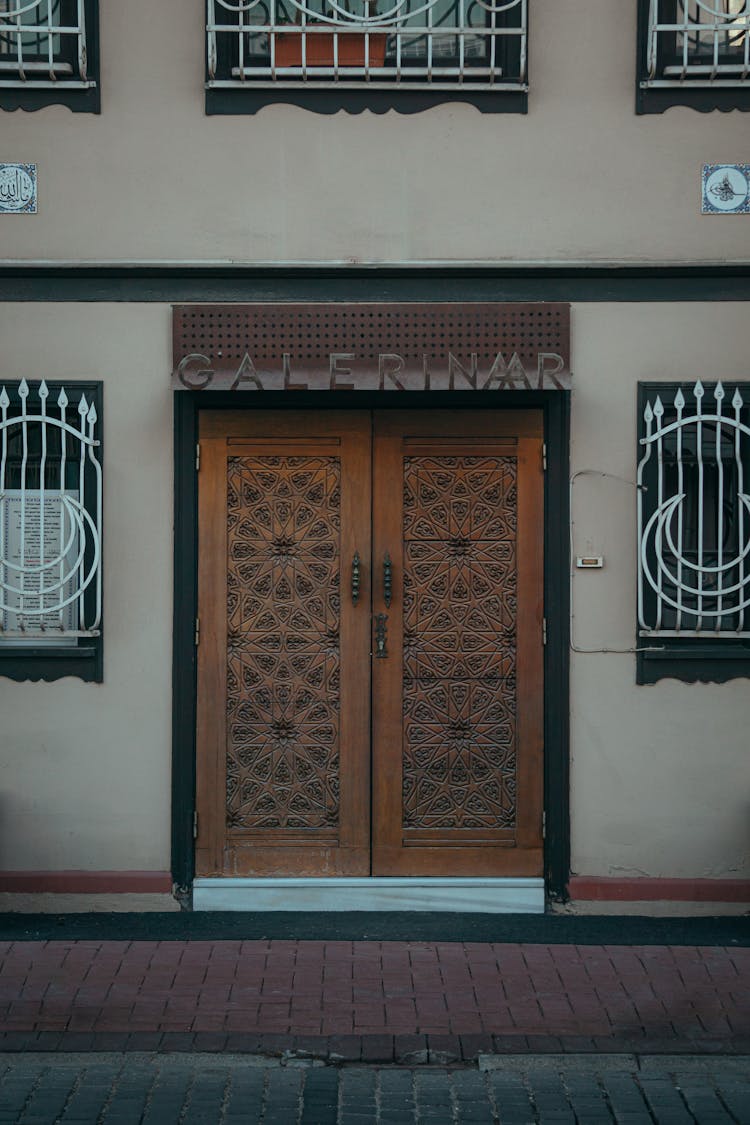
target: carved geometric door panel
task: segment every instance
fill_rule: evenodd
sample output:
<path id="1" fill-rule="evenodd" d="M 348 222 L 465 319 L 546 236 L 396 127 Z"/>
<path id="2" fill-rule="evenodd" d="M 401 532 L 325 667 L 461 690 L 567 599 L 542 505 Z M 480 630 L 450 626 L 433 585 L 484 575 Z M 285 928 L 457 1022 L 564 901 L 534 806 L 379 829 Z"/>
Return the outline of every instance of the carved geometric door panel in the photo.
<path id="1" fill-rule="evenodd" d="M 370 495 L 371 423 L 366 413 L 322 415 L 249 412 L 212 413 L 202 425 L 199 488 L 199 562 L 198 737 L 196 869 L 200 875 L 360 875 L 370 873 L 369 776 L 370 764 L 369 677 L 369 612 L 353 603 L 350 589 L 353 555 L 370 556 L 370 516 L 360 497 Z"/>
<path id="2" fill-rule="evenodd" d="M 209 412 L 201 425 L 201 470 L 199 478 L 198 827 L 196 866 L 199 875 L 541 875 L 542 521 L 541 439 L 536 412 Z"/>
<path id="3" fill-rule="evenodd" d="M 374 612 L 387 612 L 388 657 L 373 661 L 373 873 L 379 875 L 542 875 L 542 450 L 538 415 L 486 413 L 377 414 L 374 435 L 374 568 L 389 555 L 390 606 L 386 608 L 376 584 Z"/>

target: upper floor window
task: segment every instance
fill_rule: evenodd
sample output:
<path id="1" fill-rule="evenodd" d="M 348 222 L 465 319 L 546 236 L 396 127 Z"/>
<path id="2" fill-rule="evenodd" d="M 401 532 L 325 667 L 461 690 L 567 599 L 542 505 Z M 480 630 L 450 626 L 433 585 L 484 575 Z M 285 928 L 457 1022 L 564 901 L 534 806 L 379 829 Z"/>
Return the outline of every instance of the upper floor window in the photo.
<path id="1" fill-rule="evenodd" d="M 650 671 L 645 681 L 669 675 L 690 679 L 725 679 L 732 675 L 750 675 L 750 388 L 746 385 L 703 384 L 699 381 L 693 385 L 646 385 L 641 387 L 638 483 L 639 546 L 638 633 L 641 672 Z"/>
<path id="2" fill-rule="evenodd" d="M 394 108 L 409 111 L 447 100 L 468 100 L 482 109 L 525 112 L 527 92 L 527 0 L 207 0 L 207 112 L 212 113 L 253 112 L 268 102 L 289 101 L 322 111 Z"/>
<path id="3" fill-rule="evenodd" d="M 97 0 L 0 0 L 0 105 L 6 108 L 36 109 L 48 104 L 63 103 L 75 110 L 99 112 L 98 72 L 98 21 Z"/>
<path id="4" fill-rule="evenodd" d="M 660 112 L 674 104 L 686 104 L 700 110 L 740 108 L 750 109 L 750 0 L 640 0 L 639 48 L 640 54 L 638 104 L 638 112 Z"/>

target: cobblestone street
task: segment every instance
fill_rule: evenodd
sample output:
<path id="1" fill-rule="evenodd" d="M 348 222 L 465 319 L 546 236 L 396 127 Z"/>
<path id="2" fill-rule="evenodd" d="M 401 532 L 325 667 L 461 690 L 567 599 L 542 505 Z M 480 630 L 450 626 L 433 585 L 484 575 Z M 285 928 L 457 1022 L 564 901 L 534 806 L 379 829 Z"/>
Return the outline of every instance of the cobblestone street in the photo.
<path id="1" fill-rule="evenodd" d="M 478 1068 L 331 1067 L 299 1059 L 272 1061 L 254 1056 L 119 1054 L 34 1054 L 1 1056 L 0 1061 L 0 1121 L 5 1125 L 182 1125 L 368 1125 L 410 1123 L 493 1125 L 605 1125 L 610 1121 L 626 1125 L 719 1125 L 750 1122 L 750 1070 L 747 1058 L 701 1058 L 682 1056 L 481 1056 Z"/>

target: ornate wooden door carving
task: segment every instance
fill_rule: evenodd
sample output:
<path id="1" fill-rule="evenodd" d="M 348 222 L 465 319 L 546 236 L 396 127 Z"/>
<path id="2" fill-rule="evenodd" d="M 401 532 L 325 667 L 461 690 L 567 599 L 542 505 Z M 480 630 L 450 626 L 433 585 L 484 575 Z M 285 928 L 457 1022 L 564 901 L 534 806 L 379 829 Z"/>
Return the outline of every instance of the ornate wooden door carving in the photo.
<path id="1" fill-rule="evenodd" d="M 374 481 L 389 483 L 374 490 L 374 566 L 387 552 L 391 559 L 392 600 L 388 612 L 389 657 L 373 663 L 373 873 L 379 875 L 542 875 L 542 447 L 538 415 L 488 412 L 457 413 L 427 412 L 414 415 L 382 412 L 375 418 Z M 374 595 L 375 613 L 384 612 L 377 586 Z"/>
<path id="2" fill-rule="evenodd" d="M 541 874 L 542 522 L 541 446 L 538 415 L 534 412 L 312 413 L 240 412 L 209 413 L 201 428 L 198 752 L 198 873 L 230 875 L 438 875 Z"/>
<path id="3" fill-rule="evenodd" d="M 370 418 L 365 414 L 310 415 L 297 413 L 221 412 L 208 417 L 201 429 L 202 462 L 199 491 L 199 614 L 201 638 L 198 654 L 198 833 L 196 863 L 198 874 L 248 875 L 360 875 L 369 873 L 369 612 L 344 587 L 355 552 L 367 559 L 370 551 L 370 510 L 360 499 L 370 495 Z"/>

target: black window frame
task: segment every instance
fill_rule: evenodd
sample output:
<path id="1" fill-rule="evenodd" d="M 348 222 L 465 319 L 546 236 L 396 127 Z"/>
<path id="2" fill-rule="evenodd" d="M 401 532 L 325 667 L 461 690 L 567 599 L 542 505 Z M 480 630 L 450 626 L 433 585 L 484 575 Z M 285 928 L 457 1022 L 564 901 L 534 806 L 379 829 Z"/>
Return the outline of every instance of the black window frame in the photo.
<path id="1" fill-rule="evenodd" d="M 643 636 L 636 620 L 636 684 L 654 684 L 667 677 L 688 683 L 701 682 L 723 683 L 733 679 L 750 677 L 750 638 L 738 638 L 727 635 L 718 637 L 707 634 L 696 637 Z M 688 380 L 639 382 L 637 396 L 636 443 L 636 465 L 640 463 L 644 450 L 639 440 L 644 436 L 644 412 L 647 401 L 653 404 L 658 394 L 667 409 L 671 408 L 677 389 L 681 388 L 690 404 L 696 379 Z M 648 501 L 651 470 L 655 468 L 653 459 L 644 476 L 645 491 L 641 493 L 645 520 L 650 510 Z M 748 381 L 739 378 L 725 380 L 724 385 L 729 399 L 736 384 L 748 386 Z M 705 400 L 710 400 L 717 382 L 704 382 Z M 750 385 L 745 400 L 746 421 L 750 419 Z M 636 563 L 640 572 L 641 561 L 639 557 Z M 748 479 L 750 479 L 750 464 L 748 464 Z M 750 612 L 746 612 L 750 622 Z"/>
<path id="2" fill-rule="evenodd" d="M 685 106 L 700 112 L 740 110 L 745 112 L 750 111 L 750 77 L 744 80 L 744 85 L 730 88 L 692 85 L 689 77 L 669 87 L 655 87 L 647 85 L 649 77 L 647 62 L 649 30 L 650 0 L 638 0 L 636 94 L 636 114 L 661 114 L 673 106 Z M 668 65 L 670 60 L 666 59 L 664 65 Z"/>
<path id="3" fill-rule="evenodd" d="M 86 682 L 103 682 L 103 621 L 98 636 L 77 638 L 76 643 L 56 648 L 13 645 L 12 641 L 0 641 L 0 676 L 16 681 L 53 681 L 66 677 L 74 677 Z M 61 388 L 64 388 L 69 400 L 68 413 L 75 413 L 81 396 L 85 395 L 88 403 L 94 405 L 97 413 L 96 432 L 101 442 L 103 429 L 103 381 L 65 380 L 46 380 L 49 393 L 49 402 L 54 403 Z M 21 379 L 6 379 L 0 376 L 0 386 L 18 388 Z M 26 379 L 33 399 L 42 381 Z M 103 568 L 103 559 L 99 566 Z"/>
<path id="4" fill-rule="evenodd" d="M 87 77 L 95 84 L 85 89 L 75 88 L 67 83 L 65 76 L 61 76 L 54 82 L 42 88 L 30 88 L 20 79 L 13 87 L 0 87 L 0 109 L 11 111 L 19 110 L 36 111 L 50 105 L 64 105 L 74 112 L 101 114 L 99 27 L 99 0 L 85 0 L 84 15 L 85 20 Z M 74 5 L 76 0 L 60 0 L 64 8 Z"/>

